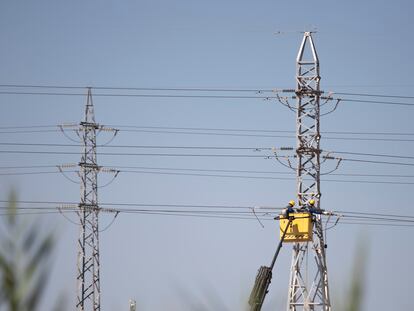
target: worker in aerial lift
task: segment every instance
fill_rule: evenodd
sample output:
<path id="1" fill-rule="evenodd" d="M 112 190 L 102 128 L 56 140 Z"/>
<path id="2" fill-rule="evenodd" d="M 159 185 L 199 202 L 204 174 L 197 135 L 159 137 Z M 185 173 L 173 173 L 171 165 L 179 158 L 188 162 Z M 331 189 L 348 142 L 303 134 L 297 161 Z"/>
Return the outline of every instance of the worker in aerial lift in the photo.
<path id="1" fill-rule="evenodd" d="M 315 207 L 315 203 L 316 203 L 314 199 L 310 199 L 308 202 L 303 208 L 304 209 L 312 214 L 322 214 L 322 210 Z"/>
<path id="2" fill-rule="evenodd" d="M 280 219 L 280 217 L 287 218 L 296 212 L 308 212 L 313 215 L 317 214 L 321 215 L 333 215 L 333 213 L 331 212 L 326 211 L 322 209 L 318 208 L 315 207 L 316 202 L 314 199 L 310 199 L 307 204 L 295 210 L 294 207 L 295 205 L 295 201 L 291 200 L 288 204 L 286 208 L 282 209 L 281 214 L 278 216 L 274 218 L 276 219 Z"/>
<path id="3" fill-rule="evenodd" d="M 304 206 L 303 209 L 308 212 L 312 214 L 319 214 L 328 215 L 332 215 L 332 212 L 329 212 L 322 209 L 318 208 L 315 207 L 315 203 L 316 203 L 314 199 L 310 199 L 307 205 Z"/>
<path id="4" fill-rule="evenodd" d="M 295 212 L 294 208 L 293 208 L 295 205 L 295 203 L 292 199 L 288 204 L 286 208 L 283 209 L 280 216 L 284 217 L 285 218 L 289 218 L 289 216 L 290 214 Z"/>

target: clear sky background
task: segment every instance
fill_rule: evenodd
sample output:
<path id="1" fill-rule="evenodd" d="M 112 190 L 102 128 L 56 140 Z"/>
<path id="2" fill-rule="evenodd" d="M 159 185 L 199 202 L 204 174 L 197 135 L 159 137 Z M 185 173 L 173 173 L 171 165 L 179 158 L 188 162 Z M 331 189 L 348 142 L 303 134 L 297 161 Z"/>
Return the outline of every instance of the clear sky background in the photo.
<path id="1" fill-rule="evenodd" d="M 77 1 L 1 1 L 0 6 L 0 84 L 27 84 L 81 86 L 260 89 L 295 87 L 295 59 L 302 35 L 297 32 L 317 28 L 318 32 L 314 37 L 321 62 L 321 86 L 324 91 L 412 95 L 412 64 L 413 1 L 263 1 L 199 0 Z M 240 310 L 247 299 L 259 266 L 269 263 L 278 240 L 277 223 L 266 222 L 264 229 L 255 221 L 127 214 L 120 214 L 112 226 L 101 234 L 101 277 L 103 310 L 127 310 L 130 297 L 138 300 L 138 310 L 195 310 L 196 302 L 203 302 L 212 310 Z M 411 305 L 412 227 L 389 227 L 340 224 L 328 232 L 328 263 L 331 293 L 334 306 L 345 297 L 358 240 L 368 240 L 365 310 L 409 310 Z M 132 98 L 96 96 L 94 100 L 97 123 L 112 125 L 288 130 L 295 130 L 295 115 L 275 100 L 267 101 L 256 99 Z M 264 206 L 282 206 L 295 197 L 295 180 L 278 180 L 121 173 L 112 184 L 99 190 L 100 202 L 132 203 Z M 413 142 L 327 140 L 327 131 L 401 132 L 413 133 L 412 107 L 343 102 L 335 112 L 322 118 L 322 149 L 370 153 L 412 155 Z M 322 181 L 322 207 L 331 210 L 376 212 L 412 215 L 412 185 L 374 184 Z M 81 120 L 85 102 L 83 96 L 1 95 L 0 126 L 52 125 Z M 76 295 L 76 246 L 78 228 L 58 215 L 40 217 L 48 226 L 57 228 L 58 243 L 44 307 L 47 311 L 57 296 L 63 292 L 73 307 Z M 289 171 L 273 160 L 258 158 L 180 158 L 98 155 L 99 165 L 275 171 Z M 113 145 L 156 145 L 266 147 L 295 146 L 294 138 L 162 134 L 120 131 Z M 59 174 L 0 176 L 1 194 L 3 201 L 12 187 L 17 189 L 22 200 L 79 202 L 79 185 L 71 183 Z M 291 246 L 283 248 L 263 311 L 285 308 L 291 255 Z M 77 162 L 81 156 L 73 155 L 0 154 L 2 166 L 37 165 L 54 165 Z M 368 174 L 413 174 L 414 167 L 344 162 L 337 172 Z M 71 143 L 59 132 L 48 133 L 0 134 L 0 142 Z M 18 147 L 1 146 L 1 150 L 34 150 L 81 151 L 77 148 Z M 364 178 L 348 177 L 348 180 L 391 180 L 378 177 Z M 111 216 L 103 215 L 100 220 L 102 228 L 112 220 Z M 100 175 L 100 184 L 110 180 L 110 176 Z M 107 139 L 104 133 L 98 140 L 103 144 Z M 120 148 L 104 151 L 127 152 Z M 341 178 L 326 175 L 326 180 Z M 275 35 L 278 30 L 287 34 Z"/>

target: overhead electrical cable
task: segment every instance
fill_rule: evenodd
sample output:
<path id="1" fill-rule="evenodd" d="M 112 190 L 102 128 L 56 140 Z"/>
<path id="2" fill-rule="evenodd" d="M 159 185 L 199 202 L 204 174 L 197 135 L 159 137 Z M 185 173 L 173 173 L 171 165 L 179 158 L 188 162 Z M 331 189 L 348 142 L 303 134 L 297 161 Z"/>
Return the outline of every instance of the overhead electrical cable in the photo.
<path id="1" fill-rule="evenodd" d="M 125 148 L 148 149 L 177 149 L 200 150 L 247 150 L 258 151 L 289 150 L 293 150 L 293 147 L 282 147 L 274 148 L 276 147 L 254 146 L 245 147 L 237 146 L 187 146 L 179 145 L 175 146 L 159 145 L 97 145 L 97 147 L 104 148 Z M 384 157 L 404 159 L 414 159 L 414 156 L 398 155 L 389 154 L 373 153 L 354 152 L 348 151 L 343 151 L 329 150 L 329 153 L 346 154 L 351 155 L 355 155 L 375 157 Z M 47 143 L 27 143 L 5 142 L 0 142 L 0 146 L 35 146 L 62 147 L 75 147 L 79 148 L 83 145 L 71 144 Z"/>
<path id="2" fill-rule="evenodd" d="M 146 98 L 189 98 L 198 99 L 202 98 L 219 99 L 259 99 L 264 100 L 279 99 L 279 96 L 262 96 L 258 94 L 253 96 L 243 95 L 194 95 L 178 94 L 180 95 L 172 94 L 143 94 L 99 93 L 94 93 L 93 96 L 98 97 L 105 97 Z M 84 93 L 53 92 L 39 92 L 17 91 L 0 91 L 0 95 L 26 95 L 57 96 L 85 96 Z M 342 98 L 329 98 L 329 99 L 342 101 L 372 104 L 383 105 L 390 105 L 399 106 L 414 107 L 414 103 L 399 102 L 391 101 L 367 100 L 362 99 Z M 296 99 L 295 95 L 292 99 Z"/>
<path id="3" fill-rule="evenodd" d="M 129 129 L 119 130 L 123 132 L 152 133 L 153 134 L 175 134 L 218 136 L 241 137 L 252 137 L 275 138 L 295 138 L 295 135 L 282 135 L 260 134 L 250 134 L 247 132 L 257 133 L 262 132 L 262 130 L 241 130 L 239 134 L 229 129 L 230 133 L 225 132 L 228 130 L 218 130 L 215 132 L 201 132 L 197 130 L 189 128 L 189 131 L 179 130 L 173 131 L 169 130 L 165 130 L 161 129 L 148 130 L 142 129 Z M 394 142 L 413 142 L 414 139 L 401 138 L 365 137 L 360 137 L 350 136 L 346 137 L 342 136 L 332 136 L 334 137 L 325 136 L 323 140 L 336 140 L 359 141 L 371 141 Z M 340 135 L 366 135 L 379 136 L 377 135 L 386 136 L 413 136 L 414 134 L 410 133 L 394 133 L 386 132 L 382 133 L 368 132 L 365 133 L 361 132 L 340 132 L 336 131 L 334 132 L 325 132 L 328 133 L 336 133 Z M 55 132 L 53 133 L 62 132 L 56 125 L 56 129 L 23 130 L 23 126 L 20 130 L 0 130 L 0 134 L 49 133 Z M 293 131 L 275 130 L 274 131 L 268 130 L 263 130 L 264 133 L 265 132 L 293 133 Z"/>
<path id="4" fill-rule="evenodd" d="M 276 133 L 295 133 L 295 131 L 291 130 L 260 129 L 224 128 L 198 127 L 183 127 L 161 126 L 148 126 L 130 125 L 110 124 L 107 126 L 113 127 L 119 129 L 150 129 L 173 130 L 185 130 L 198 131 L 233 132 Z M 366 132 L 358 131 L 324 131 L 325 134 L 358 135 L 370 135 L 393 136 L 414 136 L 414 132 L 378 132 L 370 131 Z M 59 125 L 29 125 L 27 126 L 19 125 L 17 126 L 1 126 L 0 130 L 5 129 L 20 129 L 43 128 L 54 128 L 60 132 Z"/>
<path id="5" fill-rule="evenodd" d="M 271 171 L 249 170 L 223 169 L 188 168 L 178 167 L 158 167 L 136 166 L 129 166 L 111 165 L 105 167 L 115 167 L 122 172 L 127 172 L 130 170 L 155 170 L 166 171 L 203 172 L 226 173 L 240 173 L 255 174 L 278 175 L 278 174 L 285 175 L 295 175 L 295 173 L 290 171 L 286 172 L 282 171 Z M 329 176 L 337 176 L 360 177 L 380 177 L 403 178 L 414 178 L 414 175 L 406 174 L 374 174 L 352 173 L 330 173 Z M 33 165 L 31 166 L 0 166 L 0 170 L 23 169 L 52 168 L 56 168 L 60 165 Z"/>
<path id="6" fill-rule="evenodd" d="M 148 215 L 152 215 L 156 216 L 158 215 L 169 216 L 184 217 L 207 218 L 227 219 L 242 220 L 250 220 L 257 221 L 258 218 L 262 221 L 274 221 L 272 217 L 255 216 L 241 216 L 219 215 L 208 215 L 189 213 L 188 214 L 168 212 L 147 212 L 144 211 L 140 212 L 133 212 L 132 214 Z M 338 225 L 359 225 L 368 226 L 391 227 L 414 227 L 414 225 L 410 224 L 399 223 L 381 222 L 371 222 L 349 221 L 341 221 Z M 1 213 L 0 211 L 0 216 L 8 216 L 12 215 L 15 216 L 40 215 L 51 214 L 56 215 L 70 213 L 76 213 L 75 209 L 67 211 L 63 210 L 61 211 L 51 211 L 27 212 L 13 213 L 7 212 Z M 329 221 L 328 223 L 332 224 L 334 221 Z M 125 213 L 124 211 L 119 213 Z"/>
<path id="7" fill-rule="evenodd" d="M 276 156 L 272 154 L 264 154 L 260 155 L 254 154 L 213 154 L 177 153 L 126 153 L 106 152 L 102 152 L 98 154 L 101 156 L 143 156 L 166 157 L 208 157 L 231 158 L 255 158 L 270 159 L 278 157 L 281 158 L 293 158 L 296 156 Z M 39 151 L 17 150 L 0 150 L 0 153 L 19 154 L 33 154 L 66 155 L 78 155 L 78 152 L 56 151 Z M 385 161 L 367 160 L 363 159 L 343 158 L 339 158 L 344 161 L 367 163 L 378 164 L 395 165 L 406 166 L 414 166 L 414 163 L 397 162 Z M 332 159 L 336 159 L 331 156 L 326 156 L 323 158 Z"/>
<path id="8" fill-rule="evenodd" d="M 128 211 L 153 211 L 151 210 L 143 209 L 143 207 L 150 208 L 156 207 L 181 209 L 177 211 L 183 211 L 183 208 L 190 208 L 194 210 L 195 208 L 202 209 L 240 209 L 249 210 L 253 209 L 260 210 L 271 210 L 276 211 L 281 210 L 285 207 L 278 206 L 256 205 L 243 205 L 235 204 L 231 205 L 213 204 L 183 204 L 175 203 L 177 204 L 153 203 L 127 202 L 101 202 L 98 206 L 141 207 L 138 209 L 128 209 Z M 385 219 L 394 221 L 398 218 L 404 221 L 406 220 L 414 222 L 414 215 L 398 214 L 391 214 L 389 213 L 383 214 L 376 212 L 346 211 L 333 211 L 336 212 L 341 213 L 342 216 L 363 219 L 372 219 L 376 220 L 381 219 L 381 220 Z M 18 207 L 18 209 L 29 209 L 49 208 L 57 209 L 56 205 L 69 206 L 76 209 L 80 202 L 48 200 L 15 200 L 15 204 L 36 205 L 42 205 L 40 206 Z M 9 203 L 9 200 L 0 200 L 1 203 Z M 8 207 L 6 206 L 0 206 L 3 209 Z M 48 207 L 45 205 L 54 205 Z M 125 209 L 120 208 L 123 212 Z M 212 210 L 204 210 L 207 212 Z M 166 211 L 164 209 L 160 211 Z"/>
<path id="9" fill-rule="evenodd" d="M 339 95 L 353 96 L 370 97 L 375 97 L 382 98 L 380 97 L 386 98 L 390 98 L 409 99 L 414 99 L 414 96 L 396 95 L 378 94 L 359 93 L 340 92 L 333 92 L 334 94 Z"/>
<path id="10" fill-rule="evenodd" d="M 164 175 L 182 176 L 203 177 L 224 178 L 247 179 L 272 180 L 295 180 L 295 178 L 283 177 L 259 176 L 236 175 L 220 174 L 191 173 L 180 172 L 162 171 L 150 171 L 140 170 L 142 171 L 134 170 L 118 170 L 117 173 L 134 173 L 141 174 Z M 369 184 L 379 184 L 402 185 L 414 185 L 414 182 L 384 180 L 374 181 L 376 180 L 353 180 L 327 179 L 323 179 L 324 182 L 346 183 Z M 0 173 L 0 176 L 8 176 L 31 175 L 54 174 L 62 173 L 59 171 L 41 171 L 39 172 L 14 172 Z M 78 171 L 65 171 L 65 173 L 78 173 Z"/>
<path id="11" fill-rule="evenodd" d="M 84 90 L 88 88 L 99 90 L 114 90 L 137 91 L 167 91 L 200 92 L 237 92 L 276 93 L 280 92 L 282 93 L 286 92 L 291 93 L 295 92 L 295 89 L 285 88 L 228 88 L 182 87 L 130 87 L 108 86 L 75 86 L 53 85 L 22 84 L 21 84 L 0 84 L 0 87 L 5 88 L 16 88 L 20 89 L 24 88 L 51 89 L 73 89 Z M 414 96 L 399 95 L 381 94 L 360 93 L 350 92 L 339 92 L 331 91 L 325 93 L 349 96 L 374 97 L 409 99 L 414 99 Z"/>

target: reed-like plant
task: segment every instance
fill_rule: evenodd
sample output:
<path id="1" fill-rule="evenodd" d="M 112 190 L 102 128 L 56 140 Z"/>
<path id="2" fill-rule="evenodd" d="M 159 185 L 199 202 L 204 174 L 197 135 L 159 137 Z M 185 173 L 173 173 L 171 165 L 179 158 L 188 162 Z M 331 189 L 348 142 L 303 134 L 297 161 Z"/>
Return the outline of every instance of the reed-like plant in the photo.
<path id="1" fill-rule="evenodd" d="M 34 311 L 39 310 L 41 299 L 45 291 L 48 278 L 51 273 L 51 262 L 52 252 L 54 248 L 54 235 L 52 230 L 46 231 L 42 223 L 35 219 L 27 215 L 22 216 L 22 211 L 18 209 L 17 202 L 17 196 L 15 191 L 11 191 L 9 195 L 8 206 L 0 219 L 0 310 L 15 311 Z M 63 310 L 64 306 L 60 305 L 56 310 Z"/>

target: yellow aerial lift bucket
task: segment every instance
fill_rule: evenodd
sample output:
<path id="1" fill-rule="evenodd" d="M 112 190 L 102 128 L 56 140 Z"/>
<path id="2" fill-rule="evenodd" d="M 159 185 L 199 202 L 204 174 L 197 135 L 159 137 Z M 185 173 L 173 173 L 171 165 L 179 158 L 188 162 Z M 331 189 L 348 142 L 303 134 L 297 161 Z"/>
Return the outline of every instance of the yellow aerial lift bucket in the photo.
<path id="1" fill-rule="evenodd" d="M 293 217 L 293 219 L 290 223 L 285 236 L 283 242 L 291 243 L 296 242 L 305 242 L 312 241 L 312 233 L 313 229 L 312 218 L 312 214 L 308 212 L 304 212 L 302 213 L 289 213 L 289 217 Z M 280 238 L 282 238 L 284 232 L 289 222 L 289 218 L 283 217 L 285 216 L 280 216 L 279 221 L 280 219 Z"/>

